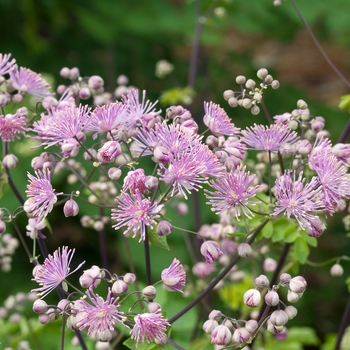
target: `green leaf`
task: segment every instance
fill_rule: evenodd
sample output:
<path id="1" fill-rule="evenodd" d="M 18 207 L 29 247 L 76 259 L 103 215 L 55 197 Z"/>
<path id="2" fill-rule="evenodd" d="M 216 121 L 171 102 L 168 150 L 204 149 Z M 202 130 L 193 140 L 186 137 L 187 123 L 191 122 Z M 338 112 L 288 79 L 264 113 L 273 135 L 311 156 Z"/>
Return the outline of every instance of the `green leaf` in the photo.
<path id="1" fill-rule="evenodd" d="M 288 329 L 288 341 L 297 341 L 303 344 L 303 345 L 314 346 L 318 346 L 320 343 L 320 341 L 316 334 L 315 330 L 313 328 L 305 327 L 295 327 Z"/>
<path id="2" fill-rule="evenodd" d="M 272 222 L 270 221 L 269 221 L 262 230 L 261 232 L 262 232 L 263 237 L 267 238 L 267 239 L 271 238 L 274 232 L 274 227 Z"/>
<path id="3" fill-rule="evenodd" d="M 307 258 L 309 254 L 309 246 L 307 242 L 301 237 L 300 237 L 295 241 L 294 246 L 294 254 L 296 258 L 301 264 L 305 264 Z"/>
<path id="4" fill-rule="evenodd" d="M 350 114 L 350 94 L 345 95 L 341 96 L 339 106 L 339 108 L 343 109 L 347 109 Z"/>
<path id="5" fill-rule="evenodd" d="M 191 103 L 195 94 L 194 90 L 189 87 L 184 87 L 186 88 L 175 88 L 169 89 L 165 91 L 161 94 L 159 99 L 161 104 L 164 105 L 171 105 L 184 104 L 186 105 Z"/>
<path id="6" fill-rule="evenodd" d="M 318 242 L 317 238 L 309 236 L 305 231 L 302 231 L 302 237 L 309 245 L 313 247 L 317 247 L 318 243 Z"/>
<path id="7" fill-rule="evenodd" d="M 168 245 L 166 236 L 159 236 L 156 231 L 155 229 L 150 229 L 149 228 L 148 233 L 149 242 L 153 245 L 163 249 L 169 250 L 169 246 Z"/>
<path id="8" fill-rule="evenodd" d="M 293 226 L 291 226 L 285 231 L 285 235 L 284 242 L 289 243 L 293 243 L 299 236 L 299 231 L 297 227 Z"/>
<path id="9" fill-rule="evenodd" d="M 163 348 L 154 343 L 140 343 L 137 348 L 139 350 L 153 350 L 151 349 L 160 350 Z M 124 341 L 123 345 L 124 345 L 130 349 L 135 349 L 136 343 L 136 341 L 130 338 L 125 341 Z"/>

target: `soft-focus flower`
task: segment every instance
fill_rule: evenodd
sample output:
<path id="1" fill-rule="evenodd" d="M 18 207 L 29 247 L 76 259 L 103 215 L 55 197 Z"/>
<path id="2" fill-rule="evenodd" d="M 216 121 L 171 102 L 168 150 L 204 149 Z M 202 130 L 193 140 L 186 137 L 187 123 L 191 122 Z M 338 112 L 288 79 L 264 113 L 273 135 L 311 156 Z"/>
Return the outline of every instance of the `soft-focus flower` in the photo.
<path id="1" fill-rule="evenodd" d="M 220 345 L 224 345 L 228 344 L 231 340 L 232 338 L 232 334 L 228 327 L 223 325 L 217 325 L 219 326 L 215 327 L 211 333 L 211 343 L 214 344 Z"/>
<path id="2" fill-rule="evenodd" d="M 316 177 L 313 177 L 309 183 L 305 184 L 305 180 L 303 177 L 303 173 L 301 172 L 297 179 L 295 171 L 293 173 L 286 171 L 285 174 L 277 178 L 275 186 L 276 207 L 272 214 L 276 216 L 284 213 L 288 218 L 293 217 L 297 220 L 301 228 L 305 230 L 307 229 L 311 229 L 313 220 L 316 216 L 313 214 L 324 210 L 324 205 L 321 199 L 321 187 Z"/>
<path id="3" fill-rule="evenodd" d="M 50 85 L 42 78 L 40 74 L 36 73 L 28 68 L 20 67 L 18 69 L 17 65 L 15 68 L 9 71 L 11 84 L 14 89 L 21 93 L 25 93 L 33 96 L 37 98 L 43 98 L 49 95 Z"/>
<path id="4" fill-rule="evenodd" d="M 26 127 L 26 117 L 22 116 L 17 113 L 14 114 L 0 115 L 0 136 L 2 140 L 2 141 L 9 142 L 7 141 L 12 141 L 16 138 L 20 138 L 18 137 L 20 136 L 16 134 L 20 134 L 24 135 L 26 130 L 25 125 Z"/>
<path id="5" fill-rule="evenodd" d="M 28 221 L 28 225 L 26 226 L 27 232 L 26 234 L 33 240 L 39 237 L 42 238 L 46 238 L 44 234 L 40 233 L 42 232 L 40 231 L 46 227 L 46 223 L 45 219 L 40 220 L 39 218 L 29 218 Z"/>
<path id="6" fill-rule="evenodd" d="M 195 264 L 192 269 L 193 274 L 201 278 L 203 278 L 209 275 L 215 270 L 215 268 L 214 264 L 205 262 L 199 262 Z"/>
<path id="7" fill-rule="evenodd" d="M 141 193 L 137 192 L 131 196 L 124 192 L 116 198 L 117 209 L 112 209 L 111 219 L 117 221 L 117 224 L 111 226 L 116 229 L 119 229 L 124 226 L 128 226 L 124 234 L 125 234 L 131 230 L 133 231 L 133 239 L 139 232 L 140 236 L 140 241 L 145 240 L 145 232 L 147 226 L 151 227 L 156 221 L 154 220 L 160 216 L 158 214 L 164 206 L 156 203 L 152 203 L 150 199 L 142 197 Z"/>
<path id="8" fill-rule="evenodd" d="M 28 198 L 24 205 L 24 209 L 28 214 L 41 219 L 45 218 L 51 211 L 54 205 L 57 201 L 57 195 L 60 195 L 62 193 L 56 193 L 51 184 L 51 175 L 49 170 L 44 171 L 38 170 L 35 171 L 36 177 L 29 173 L 28 174 L 29 182 L 26 193 Z"/>
<path id="9" fill-rule="evenodd" d="M 68 107 L 62 109 L 50 111 L 48 115 L 42 114 L 40 120 L 33 123 L 33 127 L 32 131 L 38 135 L 33 137 L 43 145 L 51 146 L 59 143 L 71 138 L 76 138 L 80 139 L 82 131 L 86 128 L 90 121 L 89 117 L 90 109 L 87 105 L 83 106 L 75 107 L 76 108 Z"/>
<path id="10" fill-rule="evenodd" d="M 96 107 L 91 114 L 90 118 L 90 122 L 86 129 L 95 132 L 92 139 L 96 139 L 98 133 L 105 132 L 111 132 L 119 128 L 123 128 L 123 123 L 127 116 L 128 110 L 128 106 L 121 102 L 115 102 L 100 106 Z"/>
<path id="11" fill-rule="evenodd" d="M 254 127 L 248 128 L 241 132 L 243 136 L 241 140 L 254 150 L 262 150 L 274 152 L 283 151 L 288 151 L 291 145 L 293 145 L 298 139 L 297 133 L 289 129 L 286 125 L 282 124 L 273 124 L 267 127 L 260 125 L 254 124 Z"/>
<path id="12" fill-rule="evenodd" d="M 142 313 L 144 314 L 139 314 L 134 317 L 135 323 L 133 328 L 130 333 L 132 339 L 136 340 L 136 348 L 141 340 L 143 344 L 145 340 L 149 343 L 157 339 L 160 339 L 164 337 L 166 330 L 170 325 L 163 316 L 159 313 Z"/>
<path id="13" fill-rule="evenodd" d="M 97 294 L 96 295 L 92 289 L 87 289 L 86 294 L 89 300 L 81 299 L 78 305 L 78 312 L 76 316 L 77 323 L 77 327 L 81 330 L 88 328 L 88 334 L 98 340 L 103 341 L 108 341 L 109 335 L 111 338 L 116 322 L 123 323 L 126 319 L 123 312 L 119 311 L 118 297 L 113 297 L 110 288 L 108 290 L 108 294 L 105 300 Z"/>
<path id="14" fill-rule="evenodd" d="M 204 107 L 205 115 L 203 119 L 204 123 L 210 130 L 215 136 L 228 135 L 233 135 L 238 133 L 239 129 L 234 126 L 224 109 L 217 104 L 210 102 L 204 102 Z"/>
<path id="15" fill-rule="evenodd" d="M 162 271 L 161 276 L 162 281 L 166 289 L 170 291 L 177 291 L 182 293 L 186 282 L 186 274 L 184 270 L 183 266 L 178 259 L 174 258 L 174 259 L 170 266 Z"/>
<path id="16" fill-rule="evenodd" d="M 207 262 L 207 263 L 211 263 L 216 260 L 222 255 L 223 255 L 223 252 L 220 250 L 219 245 L 217 242 L 209 240 L 210 241 L 205 241 L 201 246 L 200 251 L 201 253 L 205 258 Z"/>
<path id="17" fill-rule="evenodd" d="M 10 60 L 11 56 L 11 54 L 4 54 L 0 53 L 0 76 L 2 76 L 8 74 L 13 68 L 15 64 L 16 60 L 14 59 Z"/>
<path id="18" fill-rule="evenodd" d="M 211 191 L 205 190 L 205 194 L 213 208 L 212 210 L 217 212 L 219 214 L 227 210 L 231 212 L 237 219 L 242 214 L 250 218 L 253 214 L 247 206 L 248 205 L 256 205 L 258 202 L 251 202 L 250 199 L 254 197 L 261 187 L 257 186 L 253 186 L 255 175 L 250 175 L 250 173 L 246 172 L 245 169 L 225 173 L 223 176 L 211 181 L 210 184 L 215 191 Z"/>
<path id="19" fill-rule="evenodd" d="M 75 251 L 75 249 L 68 249 L 68 247 L 63 247 L 62 249 L 58 248 L 52 255 L 48 255 L 43 264 L 36 270 L 34 278 L 32 280 L 37 282 L 42 287 L 31 290 L 34 292 L 39 292 L 39 296 L 43 298 L 53 290 L 59 286 L 67 277 L 79 269 L 85 262 L 85 261 L 80 264 L 76 269 L 70 272 L 69 266 Z"/>

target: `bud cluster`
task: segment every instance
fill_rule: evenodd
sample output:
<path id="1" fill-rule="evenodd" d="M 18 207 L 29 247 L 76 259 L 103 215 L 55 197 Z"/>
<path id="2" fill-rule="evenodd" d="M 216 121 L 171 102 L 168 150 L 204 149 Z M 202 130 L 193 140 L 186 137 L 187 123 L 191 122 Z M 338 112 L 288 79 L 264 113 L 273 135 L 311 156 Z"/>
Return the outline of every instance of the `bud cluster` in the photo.
<path id="1" fill-rule="evenodd" d="M 235 107 L 239 106 L 250 110 L 253 115 L 257 115 L 260 111 L 259 105 L 263 99 L 263 94 L 266 89 L 270 86 L 274 89 L 278 89 L 280 84 L 278 80 L 274 80 L 272 76 L 269 74 L 267 69 L 262 68 L 257 71 L 257 77 L 263 82 L 259 83 L 252 79 L 248 79 L 244 76 L 240 75 L 236 77 L 236 83 L 240 85 L 241 91 L 226 90 L 223 96 L 228 102 L 231 107 Z"/>

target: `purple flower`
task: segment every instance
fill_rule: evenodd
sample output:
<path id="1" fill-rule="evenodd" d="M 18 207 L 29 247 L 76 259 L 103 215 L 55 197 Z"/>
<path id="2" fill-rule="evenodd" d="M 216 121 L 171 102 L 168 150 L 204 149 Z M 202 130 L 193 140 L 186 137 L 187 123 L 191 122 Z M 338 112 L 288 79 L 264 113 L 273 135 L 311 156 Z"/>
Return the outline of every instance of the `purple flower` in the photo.
<path id="1" fill-rule="evenodd" d="M 222 255 L 223 255 L 223 252 L 220 250 L 219 245 L 217 242 L 209 240 L 210 241 L 205 241 L 201 246 L 200 250 L 201 254 L 205 257 L 207 263 L 211 263 L 216 260 Z"/>
<path id="2" fill-rule="evenodd" d="M 54 205 L 57 201 L 57 195 L 60 195 L 62 193 L 55 193 L 53 188 L 51 184 L 51 175 L 49 170 L 38 170 L 35 171 L 36 177 L 28 173 L 29 182 L 26 193 L 28 198 L 24 205 L 24 210 L 29 214 L 40 219 L 41 220 L 47 216 L 51 211 Z"/>
<path id="3" fill-rule="evenodd" d="M 118 297 L 112 297 L 111 289 L 109 287 L 106 301 L 91 289 L 88 289 L 86 292 L 89 302 L 82 298 L 77 305 L 78 312 L 76 316 L 77 323 L 77 327 L 82 330 L 88 327 L 88 334 L 98 340 L 103 341 L 109 341 L 112 336 L 112 332 L 116 323 L 123 323 L 126 319 L 123 312 L 119 311 Z"/>
<path id="4" fill-rule="evenodd" d="M 155 340 L 164 338 L 166 330 L 170 325 L 163 317 L 160 313 L 142 313 L 144 314 L 139 314 L 134 317 L 135 323 L 133 328 L 130 333 L 132 339 L 136 340 L 136 348 L 141 340 L 143 344 L 145 340 L 149 343 Z"/>
<path id="5" fill-rule="evenodd" d="M 96 138 L 98 133 L 105 132 L 111 132 L 119 128 L 123 129 L 123 123 L 125 123 L 125 119 L 127 118 L 128 106 L 121 102 L 116 102 L 114 103 L 110 103 L 106 105 L 96 107 L 91 114 L 90 119 L 90 123 L 86 129 L 95 132 L 93 136 L 94 140 Z"/>
<path id="6" fill-rule="evenodd" d="M 10 62 L 11 54 L 4 54 L 0 53 L 0 76 L 2 76 L 8 74 L 14 67 L 16 60 L 14 59 L 13 58 Z"/>
<path id="7" fill-rule="evenodd" d="M 301 228 L 305 230 L 311 229 L 313 220 L 316 216 L 312 214 L 318 212 L 322 212 L 324 209 L 324 205 L 322 201 L 321 188 L 320 184 L 316 177 L 313 177 L 310 182 L 304 185 L 305 180 L 302 173 L 300 173 L 297 179 L 295 171 L 293 172 L 286 172 L 276 180 L 275 187 L 276 207 L 272 214 L 276 216 L 282 213 L 284 213 L 288 218 L 293 217 L 297 220 Z"/>
<path id="8" fill-rule="evenodd" d="M 131 194 L 136 194 L 136 192 L 144 193 L 148 193 L 149 192 L 145 184 L 147 177 L 145 176 L 144 169 L 140 168 L 133 171 L 129 171 L 125 178 L 124 177 L 123 191 L 125 191 L 129 190 Z"/>
<path id="9" fill-rule="evenodd" d="M 226 113 L 223 108 L 222 108 L 217 104 L 212 103 L 204 102 L 205 115 L 203 119 L 204 123 L 210 130 L 215 136 L 228 135 L 234 135 L 238 133 L 240 129 L 236 128 L 233 123 L 231 123 L 230 119 Z"/>
<path id="10" fill-rule="evenodd" d="M 20 93 L 25 93 L 33 96 L 37 98 L 43 98 L 50 95 L 50 85 L 42 78 L 40 74 L 34 72 L 30 69 L 21 67 L 19 69 L 17 66 L 9 72 L 10 76 L 10 80 L 12 87 Z"/>
<path id="11" fill-rule="evenodd" d="M 43 298 L 56 288 L 70 275 L 79 269 L 85 262 L 85 261 L 80 264 L 76 269 L 71 272 L 69 266 L 73 256 L 75 249 L 68 249 L 68 247 L 63 247 L 62 250 L 59 248 L 51 255 L 46 258 L 43 264 L 37 270 L 33 279 L 32 280 L 37 282 L 42 287 L 35 289 L 33 289 L 32 292 L 40 292 L 38 295 Z"/>
<path id="12" fill-rule="evenodd" d="M 121 154 L 121 146 L 119 142 L 115 141 L 111 140 L 113 141 L 108 141 L 104 143 L 102 147 L 98 150 L 97 155 L 97 160 L 102 164 L 107 164 L 113 162 L 116 158 L 118 156 Z"/>
<path id="13" fill-rule="evenodd" d="M 211 191 L 205 190 L 205 194 L 213 208 L 212 210 L 220 214 L 227 210 L 231 212 L 237 219 L 242 214 L 250 218 L 253 214 L 247 206 L 248 205 L 255 205 L 259 202 L 251 202 L 250 199 L 254 197 L 259 190 L 261 186 L 253 186 L 255 175 L 250 175 L 250 173 L 246 172 L 244 167 L 244 169 L 232 172 L 228 172 L 218 179 L 210 181 L 210 184 L 215 191 Z"/>
<path id="14" fill-rule="evenodd" d="M 0 115 L 0 135 L 1 139 L 5 142 L 13 141 L 16 138 L 14 137 L 18 138 L 20 137 L 16 134 L 20 134 L 24 135 L 26 130 L 26 117 L 22 116 L 17 113 L 14 114 Z"/>
<path id="15" fill-rule="evenodd" d="M 184 270 L 183 266 L 178 259 L 174 258 L 173 261 L 170 266 L 162 271 L 161 276 L 162 281 L 165 287 L 168 291 L 177 291 L 183 293 L 183 289 L 185 285 L 186 281 L 186 274 Z"/>
<path id="16" fill-rule="evenodd" d="M 43 239 L 46 238 L 44 234 L 40 233 L 42 232 L 40 231 L 46 227 L 46 223 L 45 219 L 39 220 L 39 218 L 29 218 L 28 223 L 27 227 L 26 225 L 27 232 L 26 234 L 33 240 L 39 237 Z"/>
<path id="17" fill-rule="evenodd" d="M 59 143 L 71 138 L 80 137 L 82 132 L 87 126 L 89 123 L 89 117 L 90 107 L 81 105 L 75 108 L 69 107 L 52 111 L 49 112 L 49 115 L 42 114 L 41 120 L 34 122 L 32 131 L 33 131 L 38 135 L 33 138 L 38 141 L 43 145 L 51 146 Z"/>
<path id="18" fill-rule="evenodd" d="M 283 124 L 273 124 L 267 127 L 260 125 L 254 124 L 254 127 L 248 128 L 241 132 L 243 136 L 242 141 L 255 150 L 262 150 L 274 152 L 283 151 L 288 151 L 293 144 L 298 140 L 297 132 L 293 131 Z"/>
<path id="19" fill-rule="evenodd" d="M 137 192 L 131 196 L 124 192 L 115 199 L 118 209 L 112 209 L 111 219 L 117 221 L 117 224 L 111 226 L 116 229 L 119 229 L 124 226 L 128 226 L 124 234 L 125 234 L 131 230 L 133 231 L 133 239 L 140 232 L 140 241 L 145 240 L 145 231 L 147 226 L 151 227 L 156 221 L 154 220 L 160 216 L 158 214 L 164 206 L 156 203 L 152 203 L 149 198 L 143 198 L 140 192 Z"/>

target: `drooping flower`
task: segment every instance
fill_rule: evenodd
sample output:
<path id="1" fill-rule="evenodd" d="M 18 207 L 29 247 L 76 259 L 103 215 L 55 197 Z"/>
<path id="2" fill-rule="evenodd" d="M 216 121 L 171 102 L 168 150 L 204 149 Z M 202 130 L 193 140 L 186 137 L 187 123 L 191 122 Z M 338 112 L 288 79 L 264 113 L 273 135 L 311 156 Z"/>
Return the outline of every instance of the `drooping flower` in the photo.
<path id="1" fill-rule="evenodd" d="M 56 193 L 51 184 L 51 175 L 49 170 L 38 170 L 35 171 L 36 177 L 29 173 L 28 174 L 29 182 L 26 193 L 28 198 L 24 205 L 24 210 L 29 214 L 40 219 L 41 220 L 47 216 L 51 211 L 54 205 L 57 201 L 57 195 L 60 195 L 62 193 Z"/>
<path id="2" fill-rule="evenodd" d="M 140 241 L 145 240 L 146 227 L 152 227 L 156 223 L 155 219 L 159 217 L 158 213 L 160 212 L 164 205 L 158 205 L 155 201 L 153 204 L 149 198 L 144 198 L 138 190 L 136 193 L 130 196 L 130 195 L 124 192 L 116 198 L 117 209 L 112 209 L 111 219 L 117 221 L 117 224 L 111 226 L 116 229 L 126 226 L 125 234 L 132 230 L 133 232 L 133 239 L 139 232 L 140 236 Z"/>
<path id="3" fill-rule="evenodd" d="M 166 330 L 170 325 L 163 316 L 159 313 L 142 313 L 144 314 L 139 314 L 134 317 L 135 323 L 133 328 L 130 333 L 132 339 L 136 340 L 136 348 L 140 341 L 145 342 L 145 341 L 149 343 L 153 341 L 158 339 L 160 340 L 164 338 Z"/>
<path id="4" fill-rule="evenodd" d="M 234 126 L 224 109 L 217 104 L 210 102 L 204 102 L 204 107 L 205 115 L 203 119 L 204 123 L 210 130 L 215 136 L 228 135 L 234 135 L 238 133 L 239 129 Z"/>
<path id="5" fill-rule="evenodd" d="M 81 330 L 88 328 L 87 334 L 101 341 L 110 341 L 116 322 L 123 323 L 126 319 L 123 312 L 119 310 L 118 297 L 113 297 L 110 287 L 105 301 L 102 297 L 95 293 L 93 289 L 88 289 L 86 292 L 89 302 L 84 299 L 79 300 L 77 304 L 77 310 L 78 312 L 76 316 L 77 323 L 77 327 Z"/>
<path id="6" fill-rule="evenodd" d="M 46 227 L 46 223 L 45 219 L 40 220 L 37 218 L 29 218 L 28 221 L 28 225 L 26 226 L 27 232 L 26 234 L 33 240 L 39 237 L 43 239 L 46 238 L 44 234 L 40 233 L 42 232 L 40 231 Z"/>
<path id="7" fill-rule="evenodd" d="M 117 141 L 112 140 L 104 143 L 102 147 L 98 150 L 97 155 L 97 160 L 102 164 L 107 164 L 113 162 L 116 158 L 118 156 L 121 154 L 121 146 L 119 142 Z"/>
<path id="8" fill-rule="evenodd" d="M 8 74 L 13 68 L 15 64 L 16 60 L 14 59 L 10 60 L 11 56 L 11 54 L 4 54 L 0 53 L 0 76 L 2 76 Z"/>
<path id="9" fill-rule="evenodd" d="M 123 191 L 125 191 L 129 190 L 131 194 L 136 194 L 137 190 L 141 193 L 149 193 L 148 189 L 145 184 L 147 179 L 147 178 L 144 172 L 144 169 L 140 168 L 133 171 L 129 171 L 125 178 L 124 177 Z"/>
<path id="10" fill-rule="evenodd" d="M 44 98 L 50 94 L 49 89 L 50 91 L 50 86 L 41 76 L 41 75 L 27 68 L 21 67 L 16 67 L 9 72 L 10 76 L 10 82 L 13 88 L 20 93 L 24 93 L 28 94 L 37 98 Z"/>
<path id="11" fill-rule="evenodd" d="M 95 133 L 93 136 L 94 140 L 96 138 L 98 133 L 105 132 L 111 132 L 121 127 L 122 128 L 128 113 L 128 105 L 121 102 L 116 102 L 96 107 L 91 114 L 90 118 L 90 122 L 86 130 L 94 131 Z"/>
<path id="12" fill-rule="evenodd" d="M 80 268 L 85 262 L 85 261 L 80 264 L 75 270 L 71 271 L 70 270 L 69 266 L 74 255 L 75 249 L 68 249 L 68 247 L 63 247 L 62 249 L 58 248 L 52 255 L 48 255 L 43 264 L 37 269 L 34 277 L 32 280 L 38 283 L 42 287 L 31 290 L 34 292 L 39 292 L 40 298 L 43 298 L 60 285 L 68 276 L 72 274 Z"/>
<path id="13" fill-rule="evenodd" d="M 316 219 L 315 213 L 322 212 L 324 209 L 324 204 L 322 200 L 321 187 L 319 182 L 316 177 L 313 177 L 309 183 L 305 184 L 305 179 L 302 172 L 297 177 L 295 172 L 286 171 L 285 174 L 276 179 L 275 187 L 276 207 L 272 214 L 276 216 L 284 213 L 288 218 L 293 217 L 298 221 L 300 227 L 305 230 L 309 230 L 312 229 L 312 224 L 315 217 Z"/>
<path id="14" fill-rule="evenodd" d="M 274 152 L 283 151 L 288 151 L 290 148 L 298 139 L 297 133 L 293 131 L 283 124 L 272 124 L 267 127 L 260 125 L 254 124 L 254 126 L 245 130 L 241 132 L 243 136 L 242 141 L 248 145 L 251 149 L 258 150 L 262 150 Z"/>
<path id="15" fill-rule="evenodd" d="M 0 136 L 3 141 L 7 142 L 12 141 L 16 138 L 19 138 L 18 134 L 20 134 L 24 135 L 26 130 L 26 118 L 17 113 L 13 114 L 0 115 Z"/>
<path id="16" fill-rule="evenodd" d="M 227 210 L 237 218 L 242 214 L 248 217 L 254 216 L 253 214 L 247 205 L 255 205 L 259 202 L 253 202 L 249 200 L 254 197 L 259 190 L 261 186 L 253 186 L 255 175 L 252 175 L 244 169 L 225 173 L 223 176 L 211 181 L 210 184 L 214 191 L 205 190 L 205 196 L 209 199 L 209 203 L 213 206 L 212 210 L 220 214 Z"/>
<path id="17" fill-rule="evenodd" d="M 33 138 L 38 141 L 43 145 L 52 146 L 71 138 L 80 138 L 82 133 L 90 122 L 89 117 L 90 109 L 87 105 L 83 106 L 81 105 L 75 108 L 69 107 L 62 109 L 51 111 L 50 110 L 49 115 L 42 114 L 39 121 L 34 122 L 32 131 L 38 135 Z"/>
<path id="18" fill-rule="evenodd" d="M 211 263 L 216 260 L 222 255 L 223 255 L 223 252 L 220 250 L 219 245 L 217 242 L 210 240 L 206 241 L 201 245 L 200 251 L 201 253 L 205 258 L 207 263 Z"/>
<path id="19" fill-rule="evenodd" d="M 169 267 L 169 268 L 164 269 L 161 274 L 161 278 L 165 288 L 169 291 L 177 291 L 183 293 L 183 289 L 185 285 L 186 281 L 186 274 L 184 270 L 183 266 L 178 259 L 174 258 L 173 261 Z"/>

